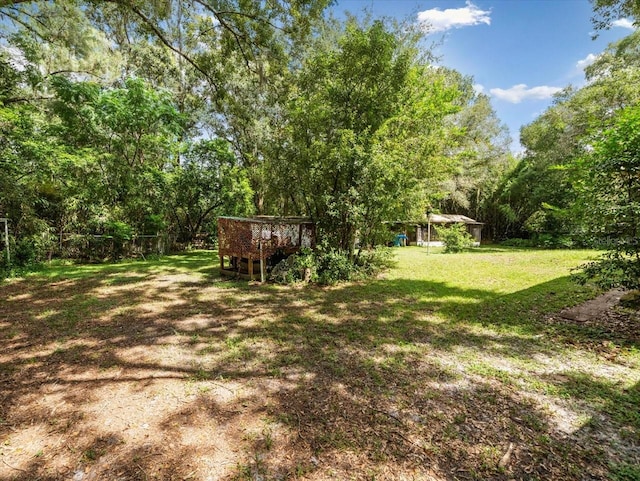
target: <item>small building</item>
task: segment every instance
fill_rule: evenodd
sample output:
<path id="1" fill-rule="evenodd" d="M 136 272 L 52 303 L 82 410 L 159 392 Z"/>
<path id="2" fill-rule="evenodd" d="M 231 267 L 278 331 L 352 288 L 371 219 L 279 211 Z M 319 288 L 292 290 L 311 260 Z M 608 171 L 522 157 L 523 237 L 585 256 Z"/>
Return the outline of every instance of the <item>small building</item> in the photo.
<path id="1" fill-rule="evenodd" d="M 423 220 L 391 223 L 394 232 L 402 232 L 407 236 L 409 245 L 427 246 L 436 247 L 444 245 L 438 236 L 438 228 L 446 228 L 455 224 L 465 224 L 467 231 L 474 239 L 474 245 L 479 246 L 481 241 L 481 232 L 484 224 L 466 216 L 454 214 L 431 214 Z"/>
<path id="2" fill-rule="evenodd" d="M 220 265 L 221 273 L 228 275 L 237 275 L 251 279 L 256 275 L 264 279 L 267 271 L 283 259 L 305 247 L 314 248 L 316 243 L 316 230 L 315 225 L 310 219 L 301 217 L 286 217 L 256 216 L 249 218 L 227 217 L 218 217 L 218 238 Z"/>
<path id="3" fill-rule="evenodd" d="M 448 227 L 455 224 L 465 224 L 468 233 L 474 238 L 474 245 L 479 246 L 481 242 L 481 232 L 484 224 L 466 216 L 453 214 L 431 214 L 426 221 L 416 227 L 416 244 L 427 246 L 428 242 L 430 246 L 443 246 L 442 242 L 438 239 L 438 229 Z M 431 229 L 430 236 L 428 230 Z"/>

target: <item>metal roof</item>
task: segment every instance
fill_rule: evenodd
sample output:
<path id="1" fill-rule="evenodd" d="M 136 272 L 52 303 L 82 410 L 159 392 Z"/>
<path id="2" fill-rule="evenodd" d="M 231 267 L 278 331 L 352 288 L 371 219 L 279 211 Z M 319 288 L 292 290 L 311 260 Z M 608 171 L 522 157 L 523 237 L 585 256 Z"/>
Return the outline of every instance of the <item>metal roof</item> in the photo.
<path id="1" fill-rule="evenodd" d="M 463 215 L 451 214 L 431 214 L 429 219 L 431 223 L 436 224 L 441 224 L 460 223 L 478 225 L 484 224 L 473 219 Z"/>

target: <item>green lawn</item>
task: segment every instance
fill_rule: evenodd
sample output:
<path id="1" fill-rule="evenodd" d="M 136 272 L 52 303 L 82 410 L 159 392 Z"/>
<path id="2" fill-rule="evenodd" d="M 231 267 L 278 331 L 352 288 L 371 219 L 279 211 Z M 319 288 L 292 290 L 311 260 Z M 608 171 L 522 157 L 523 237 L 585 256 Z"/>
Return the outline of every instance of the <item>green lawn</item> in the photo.
<path id="1" fill-rule="evenodd" d="M 98 479 L 405 479 L 428 480 L 483 479 L 640 479 L 640 356 L 637 329 L 616 329 L 626 314 L 585 325 L 560 319 L 556 312 L 597 295 L 594 289 L 576 285 L 569 279 L 570 269 L 596 254 L 589 251 L 547 251 L 488 247 L 452 256 L 413 247 L 397 249 L 397 266 L 378 279 L 332 287 L 259 285 L 219 278 L 215 252 L 194 252 L 151 261 L 89 266 L 53 265 L 34 275 L 1 284 L 0 341 L 0 479 L 66 479 L 90 473 Z"/>

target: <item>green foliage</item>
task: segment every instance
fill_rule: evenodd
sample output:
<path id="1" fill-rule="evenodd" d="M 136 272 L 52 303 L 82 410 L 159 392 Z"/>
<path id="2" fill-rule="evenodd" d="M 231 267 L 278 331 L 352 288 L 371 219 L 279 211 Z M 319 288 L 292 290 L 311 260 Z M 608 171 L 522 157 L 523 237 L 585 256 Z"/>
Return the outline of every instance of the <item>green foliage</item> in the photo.
<path id="1" fill-rule="evenodd" d="M 346 281 L 353 280 L 360 277 L 361 271 L 348 254 L 343 251 L 333 248 L 325 248 L 318 251 L 315 257 L 318 283 L 324 285 L 332 285 L 342 281 Z"/>
<path id="2" fill-rule="evenodd" d="M 126 241 L 131 240 L 133 232 L 132 227 L 124 222 L 118 221 L 110 221 L 105 224 L 105 235 L 111 237 L 115 242 L 122 243 Z"/>
<path id="3" fill-rule="evenodd" d="M 229 143 L 221 139 L 208 141 L 202 141 L 189 145 L 184 154 L 182 163 L 174 169 L 171 184 L 171 215 L 177 226 L 179 240 L 183 242 L 192 242 L 202 231 L 215 235 L 217 215 L 246 216 L 254 211 L 251 203 L 253 195 L 246 171 L 239 166 L 236 158 L 230 149 Z"/>
<path id="4" fill-rule="evenodd" d="M 437 231 L 438 237 L 441 239 L 445 246 L 443 253 L 456 253 L 461 252 L 472 247 L 474 240 L 472 236 L 468 233 L 464 224 L 454 224 L 450 226 L 439 228 Z"/>
<path id="5" fill-rule="evenodd" d="M 48 253 L 52 246 L 51 240 L 48 236 L 38 235 L 30 235 L 30 236 L 22 238 L 15 243 L 12 253 L 12 265 L 18 267 L 23 267 L 39 263 L 46 259 Z"/>
<path id="6" fill-rule="evenodd" d="M 640 469 L 637 465 L 629 464 L 617 464 L 612 466 L 611 471 L 611 477 L 612 481 L 640 481 Z"/>
<path id="7" fill-rule="evenodd" d="M 538 234 L 533 237 L 533 241 L 536 247 L 547 248 L 553 248 L 566 249 L 571 248 L 576 246 L 576 242 L 569 236 L 558 235 L 550 234 Z"/>
<path id="8" fill-rule="evenodd" d="M 427 66 L 418 55 L 417 44 L 419 38 L 410 33 L 393 31 L 380 21 L 363 26 L 350 19 L 343 28 L 333 33 L 336 42 L 321 41 L 305 60 L 297 76 L 288 106 L 288 134 L 283 162 L 274 164 L 273 178 L 278 189 L 294 199 L 300 210 L 318 221 L 321 235 L 330 244 L 345 252 L 352 253 L 357 233 L 363 246 L 373 245 L 378 236 L 378 226 L 385 220 L 421 215 L 428 200 L 428 187 L 436 188 L 446 172 L 444 118 L 460 108 L 454 103 L 458 96 L 457 85 L 448 83 L 445 75 Z"/>
<path id="9" fill-rule="evenodd" d="M 592 0 L 594 11 L 594 15 L 591 20 L 597 30 L 603 30 L 611 28 L 612 22 L 621 18 L 632 17 L 636 23 L 640 18 L 640 6 L 636 0 Z"/>
<path id="10" fill-rule="evenodd" d="M 586 191 L 592 166 L 586 159 L 595 142 L 599 142 L 605 132 L 613 127 L 617 111 L 637 105 L 640 101 L 640 48 L 640 35 L 635 33 L 617 43 L 610 45 L 586 71 L 589 82 L 581 89 L 568 88 L 556 96 L 555 103 L 533 122 L 522 129 L 520 138 L 526 152 L 515 168 L 504 177 L 495 193 L 486 202 L 485 207 L 488 217 L 483 219 L 495 228 L 494 238 L 499 239 L 547 234 L 557 237 L 568 237 L 582 244 L 593 244 L 592 232 L 599 229 L 600 221 L 594 218 L 592 194 Z"/>
<path id="11" fill-rule="evenodd" d="M 321 246 L 317 250 L 303 249 L 298 253 L 290 256 L 282 261 L 273 268 L 270 278 L 277 283 L 288 284 L 299 282 L 315 282 L 321 285 L 333 285 L 340 282 L 361 279 L 374 275 L 395 265 L 393 250 L 383 247 L 360 251 L 355 260 L 349 257 L 346 253 L 334 248 L 330 248 L 326 246 Z"/>
<path id="12" fill-rule="evenodd" d="M 110 251 L 109 253 L 113 260 L 117 260 L 124 254 L 126 243 L 132 239 L 133 233 L 133 228 L 125 222 L 119 221 L 110 221 L 105 224 L 104 229 L 105 238 L 110 240 L 112 242 Z"/>
<path id="13" fill-rule="evenodd" d="M 500 245 L 516 247 L 531 247 L 551 249 L 565 249 L 577 247 L 577 243 L 569 236 L 554 235 L 550 234 L 538 234 L 529 239 L 517 238 L 511 238 L 500 242 Z"/>
<path id="14" fill-rule="evenodd" d="M 303 248 L 301 251 L 286 258 L 279 262 L 272 270 L 269 278 L 274 282 L 282 284 L 291 284 L 306 281 L 317 281 L 317 268 L 315 254 L 311 249 Z"/>
<path id="15" fill-rule="evenodd" d="M 450 163 L 448 176 L 440 185 L 442 196 L 436 200 L 441 212 L 454 212 L 476 218 L 487 218 L 486 201 L 496 190 L 502 177 L 512 168 L 515 161 L 509 151 L 511 139 L 506 126 L 499 121 L 491 105 L 489 97 L 483 94 L 476 94 L 473 88 L 473 78 L 463 77 L 456 71 L 445 71 L 449 81 L 457 84 L 461 94 L 459 99 L 460 111 L 453 115 L 448 120 L 456 127 L 452 129 L 449 150 Z"/>
<path id="16" fill-rule="evenodd" d="M 588 214 L 597 224 L 594 233 L 600 238 L 609 242 L 608 252 L 601 257 L 599 261 L 586 264 L 580 280 L 593 279 L 602 287 L 622 286 L 631 289 L 640 289 L 640 105 L 624 109 L 617 114 L 612 128 L 603 133 L 602 137 L 595 142 L 593 152 L 584 159 L 588 170 L 588 176 L 583 181 L 583 195 L 589 199 L 586 206 Z"/>
<path id="17" fill-rule="evenodd" d="M 383 246 L 376 246 L 375 248 L 367 249 L 360 249 L 356 258 L 356 265 L 369 276 L 374 275 L 382 271 L 393 268 L 397 263 L 395 257 L 395 251 L 389 247 Z"/>

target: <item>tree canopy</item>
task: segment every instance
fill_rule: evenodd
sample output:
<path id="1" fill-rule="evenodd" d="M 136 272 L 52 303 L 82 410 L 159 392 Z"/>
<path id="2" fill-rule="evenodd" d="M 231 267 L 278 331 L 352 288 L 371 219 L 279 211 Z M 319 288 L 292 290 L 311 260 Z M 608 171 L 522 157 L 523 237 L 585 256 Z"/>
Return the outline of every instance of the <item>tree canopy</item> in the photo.
<path id="1" fill-rule="evenodd" d="M 542 236 L 592 245 L 603 238 L 591 222 L 597 209 L 611 209 L 632 199 L 599 194 L 597 172 L 607 173 L 601 159 L 619 158 L 608 139 L 632 134 L 639 95 L 640 37 L 637 32 L 610 47 L 587 69 L 588 83 L 582 88 L 569 87 L 556 96 L 554 104 L 520 132 L 525 152 L 519 160 L 509 153 L 509 136 L 486 96 L 473 91 L 473 79 L 434 64 L 421 32 L 408 25 L 379 20 L 348 18 L 340 22 L 325 15 L 329 0 L 290 2 L 179 0 L 145 2 L 81 0 L 13 1 L 0 3 L 0 17 L 4 23 L 0 53 L 0 212 L 11 219 L 12 240 L 25 259 L 77 253 L 91 236 L 167 235 L 184 244 L 214 232 L 217 215 L 307 215 L 317 222 L 325 242 L 347 253 L 388 240 L 385 222 L 419 220 L 428 209 L 465 214 L 485 222 L 487 234 L 494 238 Z M 635 2 L 594 1 L 594 16 L 604 21 L 623 14 L 638 20 Z M 75 249 L 67 247 L 73 238 L 85 239 Z"/>
<path id="2" fill-rule="evenodd" d="M 358 238 L 362 246 L 384 241 L 383 221 L 416 219 L 424 215 L 427 205 L 455 206 L 468 212 L 481 212 L 484 197 L 496 187 L 496 176 L 508 163 L 504 132 L 486 98 L 473 93 L 472 80 L 450 70 L 433 66 L 416 30 L 382 21 L 348 19 L 341 22 L 322 15 L 330 1 L 285 2 L 178 0 L 155 2 L 64 0 L 60 2 L 30 1 L 2 2 L 0 14 L 6 25 L 0 57 L 0 134 L 3 140 L 0 210 L 11 218 L 13 238 L 26 257 L 55 253 L 64 255 L 68 239 L 120 233 L 125 236 L 165 234 L 188 244 L 202 234 L 215 234 L 215 216 L 225 214 L 307 215 L 317 222 L 327 243 L 351 253 Z"/>

